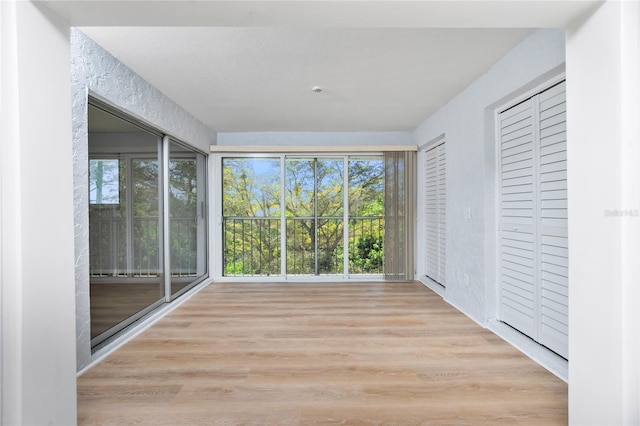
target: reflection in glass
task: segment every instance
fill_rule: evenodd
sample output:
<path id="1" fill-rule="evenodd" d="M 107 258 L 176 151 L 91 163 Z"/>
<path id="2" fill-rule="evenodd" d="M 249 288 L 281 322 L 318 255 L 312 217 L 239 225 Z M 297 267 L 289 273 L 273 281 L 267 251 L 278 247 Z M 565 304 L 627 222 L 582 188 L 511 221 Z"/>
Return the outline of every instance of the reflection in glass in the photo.
<path id="1" fill-rule="evenodd" d="M 120 182 L 119 177 L 119 161 L 116 159 L 103 159 L 95 160 L 93 159 L 89 161 L 89 204 L 119 204 L 120 200 L 119 195 Z"/>
<path id="2" fill-rule="evenodd" d="M 96 345 L 141 316 L 164 298 L 164 290 L 162 281 L 163 269 L 160 259 L 162 236 L 160 200 L 159 151 L 159 137 L 90 104 L 89 111 L 89 246 L 90 272 L 90 305 L 92 346 Z"/>
<path id="3" fill-rule="evenodd" d="M 206 241 L 207 237 L 205 211 L 206 178 L 205 173 L 206 168 L 204 155 L 195 152 L 172 141 L 170 145 L 169 172 L 169 230 L 171 277 L 171 294 L 175 295 L 199 281 L 206 276 Z"/>

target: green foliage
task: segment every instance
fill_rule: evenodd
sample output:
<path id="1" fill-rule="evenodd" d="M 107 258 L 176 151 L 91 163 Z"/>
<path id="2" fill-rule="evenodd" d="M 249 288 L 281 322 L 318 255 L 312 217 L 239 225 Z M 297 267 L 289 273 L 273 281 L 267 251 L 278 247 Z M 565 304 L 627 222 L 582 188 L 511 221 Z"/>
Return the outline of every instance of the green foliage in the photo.
<path id="1" fill-rule="evenodd" d="M 286 273 L 292 275 L 325 274 L 342 274 L 344 257 L 344 211 L 343 198 L 345 172 L 343 158 L 304 159 L 285 160 L 284 208 L 286 219 Z M 280 159 L 224 158 L 223 164 L 224 273 L 231 276 L 280 275 L 280 199 Z M 384 252 L 382 245 L 384 233 L 384 185 L 383 162 L 378 158 L 349 159 L 349 273 L 382 273 Z"/>

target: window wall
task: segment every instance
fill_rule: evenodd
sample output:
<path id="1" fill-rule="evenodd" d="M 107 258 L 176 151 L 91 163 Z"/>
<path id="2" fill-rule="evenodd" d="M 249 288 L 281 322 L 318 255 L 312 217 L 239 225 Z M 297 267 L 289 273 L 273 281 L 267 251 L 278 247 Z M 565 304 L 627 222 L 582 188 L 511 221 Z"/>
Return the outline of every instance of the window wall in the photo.
<path id="1" fill-rule="evenodd" d="M 207 276 L 206 249 L 206 178 L 205 155 L 169 139 L 159 132 L 97 101 L 89 104 L 89 180 L 88 184 L 89 214 L 90 305 L 92 347 L 97 346 L 155 308 L 173 299 Z"/>
<path id="2" fill-rule="evenodd" d="M 273 276 L 290 277 L 382 275 L 384 262 L 384 162 L 382 157 L 376 155 L 350 156 L 346 155 L 312 156 L 275 155 L 262 157 L 249 156 L 222 157 L 221 162 L 222 177 L 221 181 L 222 203 L 221 215 L 222 271 L 224 276 L 245 277 Z"/>

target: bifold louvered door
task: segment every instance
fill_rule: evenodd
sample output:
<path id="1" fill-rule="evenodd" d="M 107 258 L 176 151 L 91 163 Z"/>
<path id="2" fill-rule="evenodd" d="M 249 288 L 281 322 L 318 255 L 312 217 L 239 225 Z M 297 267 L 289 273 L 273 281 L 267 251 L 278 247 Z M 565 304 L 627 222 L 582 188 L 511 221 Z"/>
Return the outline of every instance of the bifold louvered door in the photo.
<path id="1" fill-rule="evenodd" d="M 443 142 L 426 151 L 426 203 L 425 207 L 426 213 L 426 275 L 433 280 L 445 287 L 446 281 L 446 161 L 445 143 Z"/>
<path id="2" fill-rule="evenodd" d="M 500 150 L 500 234 L 499 243 L 500 265 L 500 319 L 564 357 L 568 358 L 568 258 L 567 225 L 566 124 L 565 83 L 562 82 L 499 114 Z"/>

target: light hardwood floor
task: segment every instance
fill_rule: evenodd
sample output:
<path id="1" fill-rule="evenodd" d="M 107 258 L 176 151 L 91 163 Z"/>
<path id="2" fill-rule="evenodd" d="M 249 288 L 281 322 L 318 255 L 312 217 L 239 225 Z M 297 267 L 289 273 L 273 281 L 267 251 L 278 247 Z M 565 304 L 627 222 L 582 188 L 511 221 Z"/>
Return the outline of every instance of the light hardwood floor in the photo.
<path id="1" fill-rule="evenodd" d="M 327 424 L 444 424 L 511 424 L 542 425 L 567 423 L 567 384 L 452 307 L 419 283 L 261 284 L 214 283 L 78 379 L 78 424 L 195 425 L 201 424 L 304 425 Z"/>

